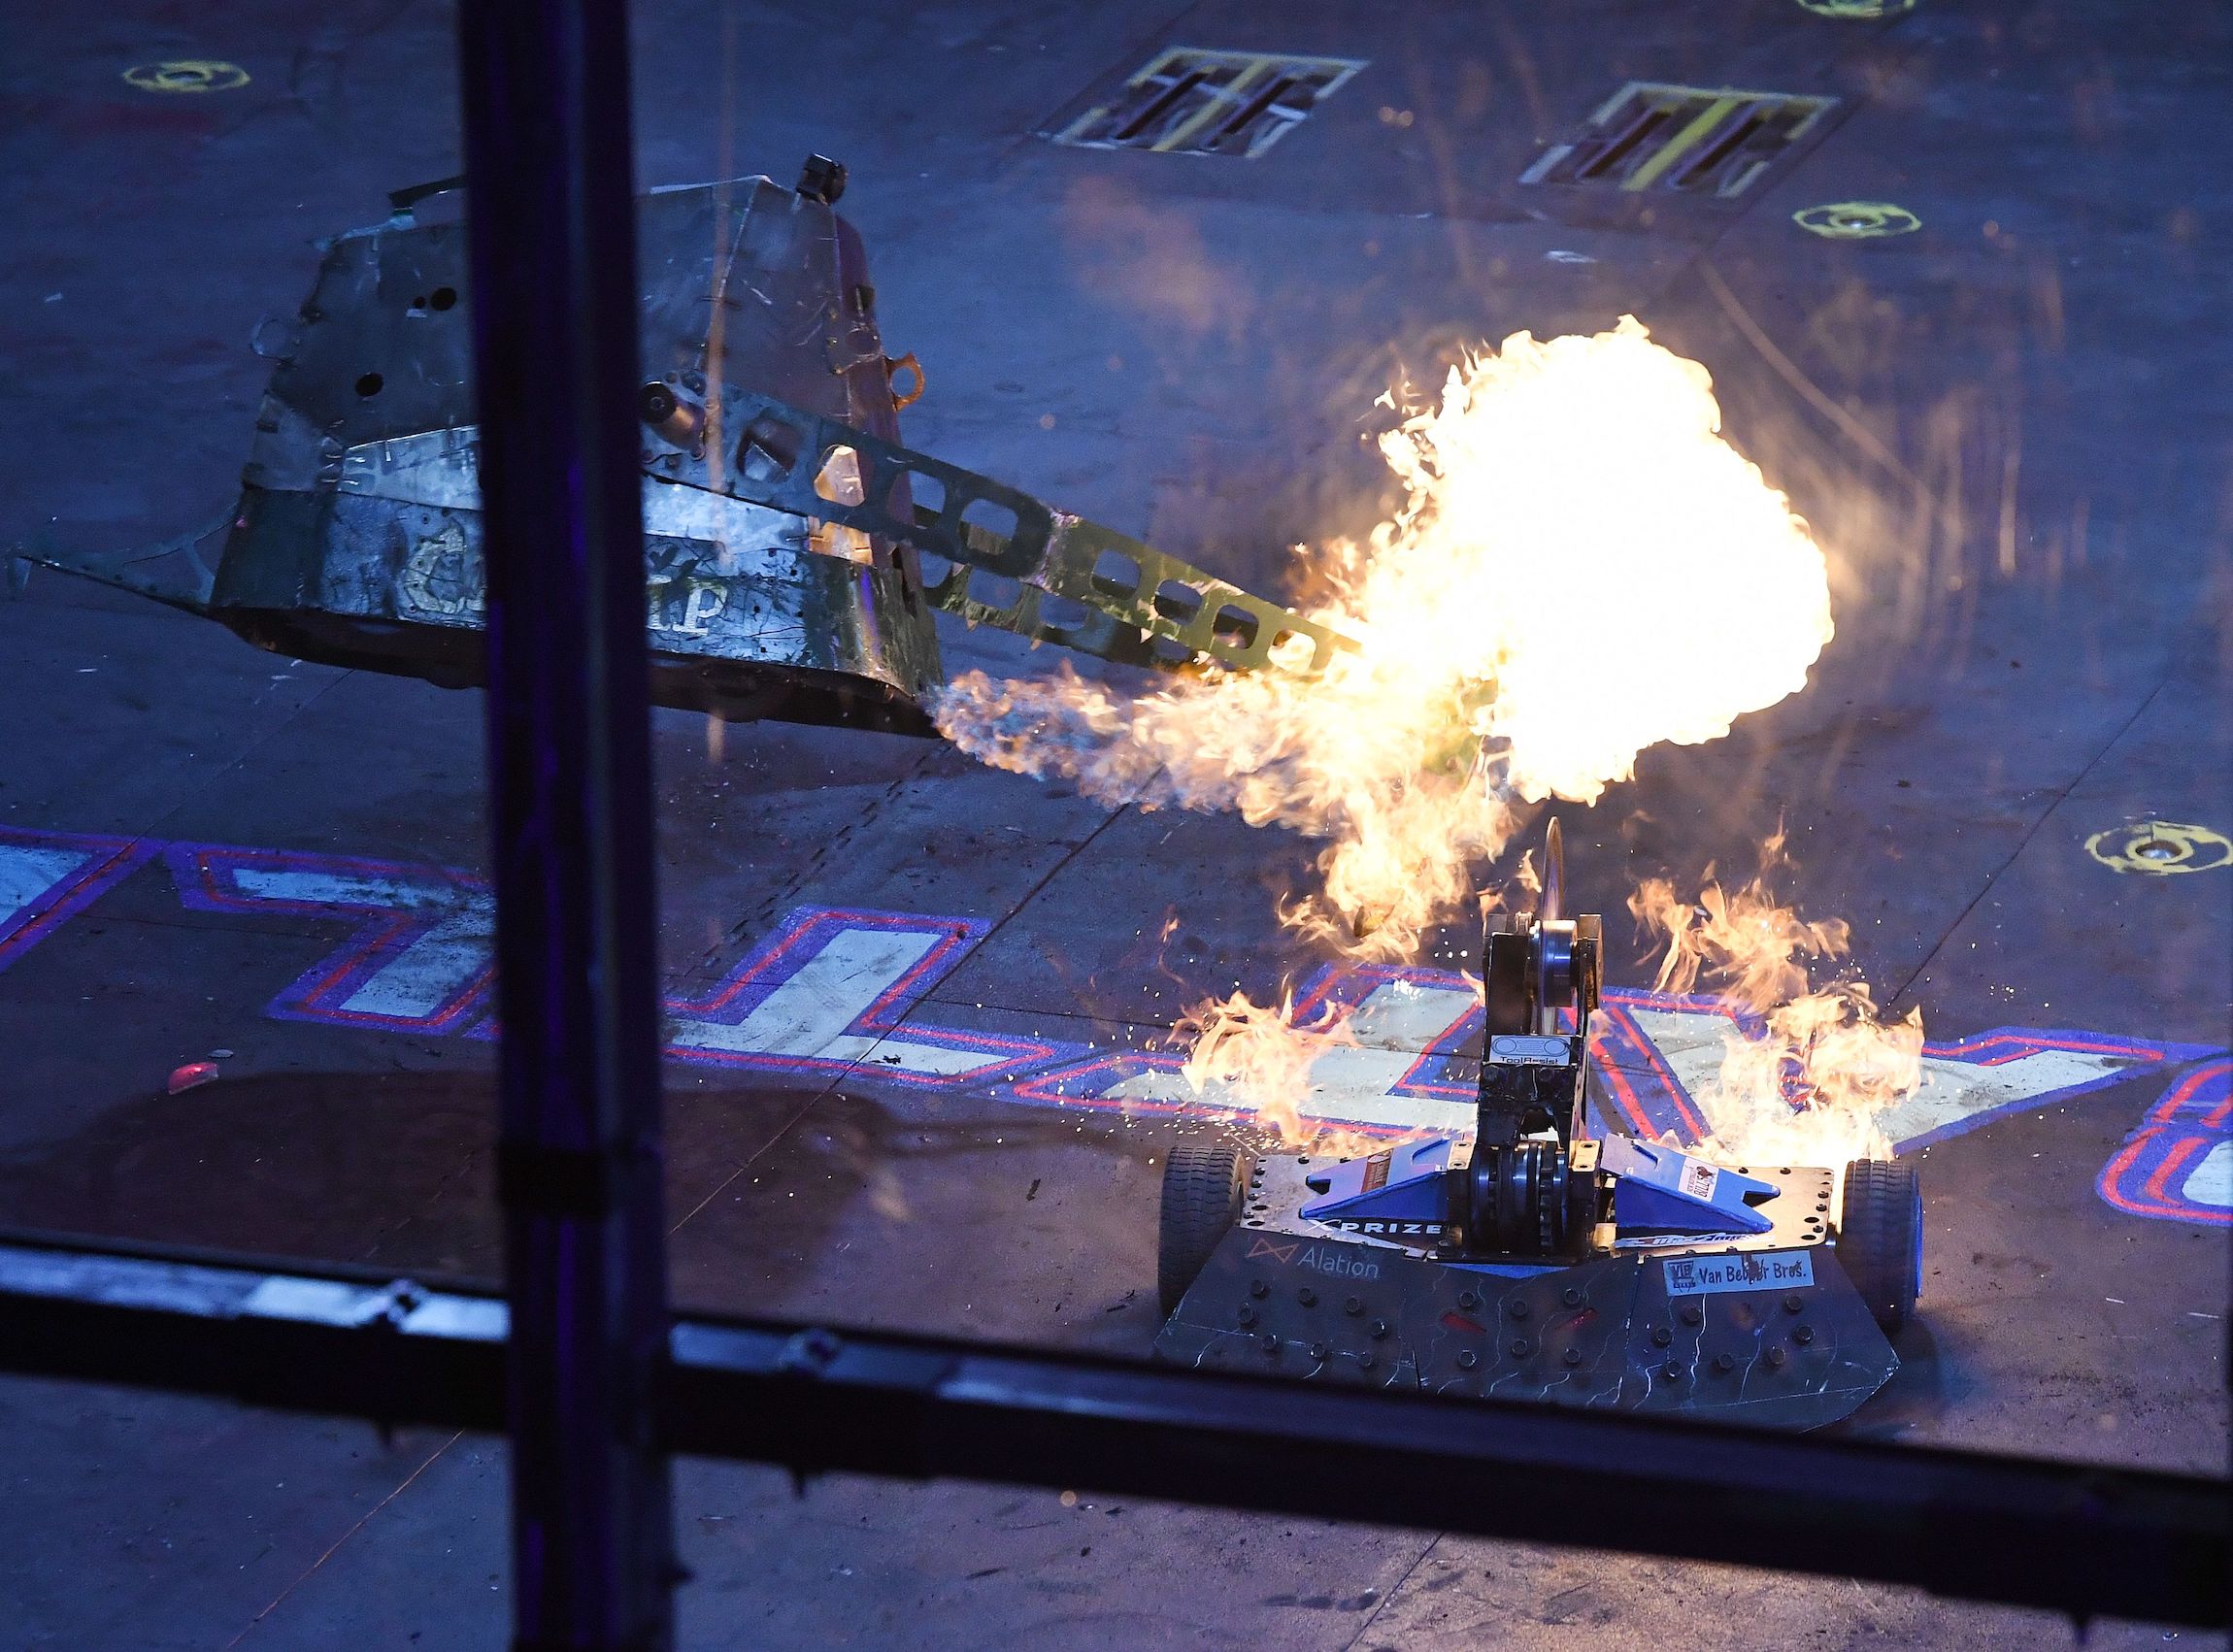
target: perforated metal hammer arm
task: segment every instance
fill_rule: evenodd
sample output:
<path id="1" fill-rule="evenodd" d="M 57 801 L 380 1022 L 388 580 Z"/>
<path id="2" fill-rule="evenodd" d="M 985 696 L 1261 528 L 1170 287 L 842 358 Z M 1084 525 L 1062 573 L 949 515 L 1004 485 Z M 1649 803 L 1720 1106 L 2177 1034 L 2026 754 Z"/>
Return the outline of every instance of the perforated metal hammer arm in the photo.
<path id="1" fill-rule="evenodd" d="M 662 463 L 664 479 L 714 489 L 800 516 L 840 523 L 875 538 L 907 545 L 942 566 L 924 568 L 924 590 L 933 605 L 970 619 L 1123 663 L 1183 670 L 1214 665 L 1235 671 L 1275 670 L 1316 677 L 1352 639 L 1137 541 L 1048 505 L 1021 490 L 756 392 L 730 387 L 721 392 L 719 427 L 736 446 L 732 454 L 708 455 L 694 439 L 712 420 L 690 420 L 670 432 L 673 409 L 648 424 L 680 451 Z M 831 457 L 850 449 L 859 498 L 839 497 L 826 479 Z"/>

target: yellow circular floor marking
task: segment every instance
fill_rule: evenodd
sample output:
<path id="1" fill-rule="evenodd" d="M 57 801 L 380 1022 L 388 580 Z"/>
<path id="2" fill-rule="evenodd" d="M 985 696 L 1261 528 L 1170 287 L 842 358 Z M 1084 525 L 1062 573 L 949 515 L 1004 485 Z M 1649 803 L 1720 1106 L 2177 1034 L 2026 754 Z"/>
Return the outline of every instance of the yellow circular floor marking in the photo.
<path id="1" fill-rule="evenodd" d="M 1842 18 L 1871 19 L 1900 15 L 1913 10 L 1917 0 L 1796 0 L 1802 8 L 1817 15 Z"/>
<path id="2" fill-rule="evenodd" d="M 1833 239 L 1859 239 L 1894 236 L 1912 232 L 1921 227 L 1920 217 L 1906 209 L 1887 202 L 1842 202 L 1808 208 L 1793 214 L 1793 221 L 1814 234 Z"/>
<path id="3" fill-rule="evenodd" d="M 2233 864 L 2233 840 L 2200 825 L 2150 820 L 2096 833 L 2085 842 L 2088 854 L 2117 873 L 2155 876 L 2219 869 Z"/>
<path id="4" fill-rule="evenodd" d="M 175 60 L 135 66 L 123 72 L 122 79 L 144 90 L 171 93 L 202 93 L 233 89 L 249 83 L 250 77 L 246 70 L 235 64 L 214 60 Z"/>

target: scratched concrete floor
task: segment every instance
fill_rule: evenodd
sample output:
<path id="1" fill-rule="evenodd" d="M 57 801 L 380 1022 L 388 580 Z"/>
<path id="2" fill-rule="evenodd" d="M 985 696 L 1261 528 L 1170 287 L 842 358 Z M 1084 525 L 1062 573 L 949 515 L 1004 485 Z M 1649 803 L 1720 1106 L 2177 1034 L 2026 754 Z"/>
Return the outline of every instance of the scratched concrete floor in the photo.
<path id="1" fill-rule="evenodd" d="M 1788 4 L 1356 9 L 1230 2 L 1035 14 L 983 5 L 720 8 L 639 5 L 640 171 L 648 183 L 790 167 L 811 148 L 847 159 L 890 347 L 921 350 L 932 377 L 908 437 L 1249 581 L 1274 580 L 1286 544 L 1373 520 L 1380 487 L 1354 420 L 1394 371 L 1513 330 L 1596 329 L 1628 311 L 1715 372 L 1732 436 L 1796 501 L 1832 551 L 1840 631 L 1806 691 L 1709 747 L 1649 754 L 1636 780 L 1566 819 L 1583 904 L 1616 913 L 1633 876 L 1735 865 L 1783 817 L 1805 909 L 1849 916 L 1867 976 L 1947 1038 L 2012 1024 L 2224 1045 L 2233 874 L 2120 878 L 2083 852 L 2088 835 L 2148 815 L 2233 830 L 2227 458 L 2233 361 L 2211 282 L 2233 230 L 2221 168 L 2233 38 L 2210 13 L 1996 0 L 1854 23 Z M 381 216 L 386 189 L 456 170 L 448 10 L 408 0 L 190 10 L 133 1 L 17 18 L 0 71 L 0 540 L 135 544 L 206 521 L 229 504 L 262 374 L 246 342 L 308 288 L 316 235 Z M 789 1485 L 758 1469 L 683 1464 L 678 1496 L 688 1645 L 1842 1646 L 2061 1644 L 2065 1625 L 1843 1583 L 971 1486 Z M 120 881 L 0 975 L 0 1222 L 468 1274 L 491 1270 L 486 1044 L 270 1017 L 266 1006 L 348 934 L 331 917 L 187 909 L 154 864 Z M 717 981 L 802 903 L 979 919 L 989 933 L 911 1014 L 915 1024 L 1135 1047 L 1194 995 L 1276 986 L 1314 962 L 1271 919 L 1312 848 L 1225 820 L 1109 811 L 918 742 L 659 717 L 663 942 L 678 994 Z M 505 1633 L 501 1460 L 488 1441 L 400 1437 L 133 1392 L 0 1382 L 0 1644 L 82 1648 L 488 1646 Z M 1153 1191 L 1164 1127 L 955 1095 L 677 1066 L 670 1071 L 676 1291 L 686 1304 L 1140 1352 L 1151 1336 Z M 272 658 L 192 620 L 43 574 L 0 610 L 0 827 L 483 867 L 477 698 Z M 2186 1468 L 2223 1468 L 2225 1230 L 2122 1216 L 2094 1195 L 2095 1173 L 2163 1087 L 2137 1077 L 1931 1148 L 1927 1314 L 1857 1432 Z M 1845 103 L 1829 137 L 1737 208 L 1596 203 L 1512 185 L 1540 146 L 1626 78 L 1835 93 Z M 1024 134 L 1096 77 L 1168 42 L 1355 55 L 1372 66 L 1260 162 L 1057 150 Z M 1795 209 L 1845 199 L 1898 201 L 1925 225 L 1899 242 L 1837 244 L 1796 230 Z M 250 83 L 201 97 L 137 92 L 120 71 L 174 57 L 237 61 Z M 949 662 L 1042 667 L 983 637 L 951 637 Z M 168 1099 L 163 1074 L 220 1047 L 222 1079 Z M 2088 1644 L 2159 1644 L 2159 1630 L 2108 1625 Z"/>

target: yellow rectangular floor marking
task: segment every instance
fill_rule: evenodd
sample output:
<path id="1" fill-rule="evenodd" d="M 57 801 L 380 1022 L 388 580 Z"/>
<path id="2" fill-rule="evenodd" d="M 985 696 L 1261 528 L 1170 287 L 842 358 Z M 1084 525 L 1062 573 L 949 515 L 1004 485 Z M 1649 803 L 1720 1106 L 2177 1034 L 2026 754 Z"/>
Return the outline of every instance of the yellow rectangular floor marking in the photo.
<path id="1" fill-rule="evenodd" d="M 1836 100 L 1814 100 L 1794 98 L 1787 100 L 1793 107 L 1806 108 L 1806 113 L 1790 129 L 1786 136 L 1786 144 L 1796 144 L 1822 116 Z"/>
<path id="2" fill-rule="evenodd" d="M 1119 91 L 1102 94 L 1094 105 L 1056 131 L 1048 128 L 1041 133 L 1058 143 L 1167 152 L 1227 153 L 1254 158 L 1366 66 L 1365 60 L 1302 56 L 1286 53 L 1214 50 L 1175 45 L 1159 50 L 1144 66 L 1130 74 Z M 1265 99 L 1266 83 L 1278 78 L 1285 79 L 1279 109 L 1256 108 L 1246 134 L 1227 124 Z M 1118 137 L 1115 127 L 1141 126 L 1130 140 Z M 1150 130 L 1158 122 L 1173 128 L 1156 140 Z M 1247 142 L 1221 148 L 1238 135 Z M 1220 73 L 1231 77 L 1221 84 L 1216 81 Z M 1159 110 L 1151 121 L 1146 112 Z"/>
<path id="3" fill-rule="evenodd" d="M 1633 95 L 1652 89 L 1643 83 L 1630 83 L 1615 92 L 1591 114 L 1586 124 L 1591 127 L 1602 127 L 1609 124 L 1616 111 Z"/>
<path id="4" fill-rule="evenodd" d="M 1650 94 L 1661 94 L 1686 101 L 1702 98 L 1760 102 L 1782 107 L 1825 109 L 1836 103 L 1837 99 L 1810 94 L 1793 94 L 1722 85 L 1714 87 L 1689 86 L 1667 83 L 1632 83 L 1628 88 Z"/>
<path id="5" fill-rule="evenodd" d="M 1144 84 L 1168 66 L 1188 54 L 1186 49 L 1171 49 L 1162 52 L 1130 78 L 1126 83 L 1128 87 L 1136 88 Z"/>
<path id="6" fill-rule="evenodd" d="M 1646 189 L 1711 130 L 1721 122 L 1739 104 L 1739 98 L 1724 96 L 1711 104 L 1653 153 L 1651 157 L 1620 185 L 1623 190 L 1634 192 Z"/>
<path id="7" fill-rule="evenodd" d="M 1137 90 L 1167 67 L 1191 55 L 1198 57 L 1212 54 L 1196 52 L 1184 48 L 1173 48 L 1164 50 L 1127 80 L 1125 83 L 1126 90 Z M 1113 113 L 1113 105 L 1099 103 L 1076 118 L 1056 136 L 1059 142 L 1074 141 Z"/>
<path id="8" fill-rule="evenodd" d="M 1250 63 L 1235 79 L 1222 88 L 1210 88 L 1203 108 L 1173 132 L 1152 146 L 1154 152 L 1166 152 L 1189 143 L 1205 126 L 1241 107 L 1240 93 L 1264 73 L 1276 59 L 1259 56 Z"/>

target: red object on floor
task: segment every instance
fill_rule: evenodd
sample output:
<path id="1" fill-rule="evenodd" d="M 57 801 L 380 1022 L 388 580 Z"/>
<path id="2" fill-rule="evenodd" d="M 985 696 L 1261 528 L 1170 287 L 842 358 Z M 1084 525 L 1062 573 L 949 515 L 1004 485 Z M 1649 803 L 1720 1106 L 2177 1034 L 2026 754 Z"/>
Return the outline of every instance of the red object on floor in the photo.
<path id="1" fill-rule="evenodd" d="M 171 1073 L 166 1084 L 166 1094 L 175 1095 L 211 1081 L 218 1076 L 218 1068 L 215 1062 L 203 1061 L 182 1065 Z"/>

